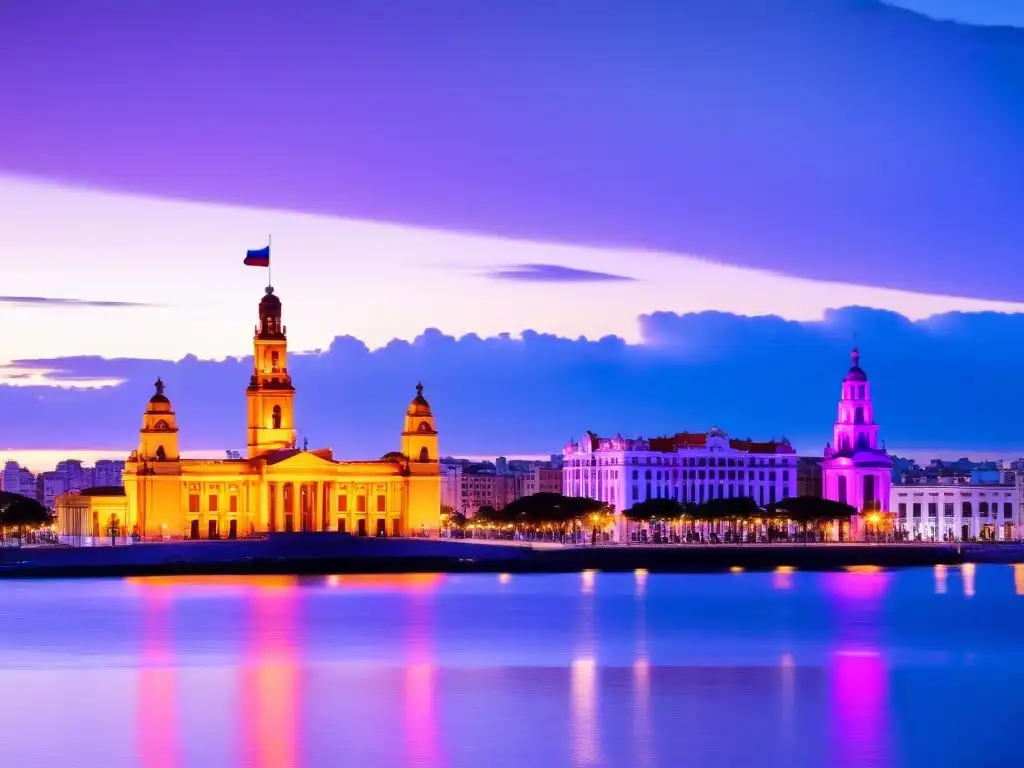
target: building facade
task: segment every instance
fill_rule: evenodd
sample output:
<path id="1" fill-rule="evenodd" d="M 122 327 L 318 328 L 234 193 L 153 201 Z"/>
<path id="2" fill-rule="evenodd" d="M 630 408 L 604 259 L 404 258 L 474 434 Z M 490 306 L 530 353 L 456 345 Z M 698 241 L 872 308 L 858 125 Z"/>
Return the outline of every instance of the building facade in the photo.
<path id="1" fill-rule="evenodd" d="M 890 509 L 896 513 L 896 527 L 906 532 L 911 539 L 928 541 L 1009 540 L 1020 538 L 1021 501 L 1020 488 L 1015 484 L 913 484 L 892 486 L 890 493 Z"/>
<path id="2" fill-rule="evenodd" d="M 0 481 L 3 491 L 17 494 L 31 498 L 37 498 L 37 483 L 35 475 L 28 469 L 20 466 L 16 461 L 6 461 Z"/>
<path id="3" fill-rule="evenodd" d="M 750 497 L 762 506 L 797 495 L 797 455 L 787 440 L 760 442 L 733 439 L 716 427 L 706 433 L 679 433 L 672 437 L 627 439 L 618 434 L 612 438 L 602 438 L 588 431 L 580 441 L 571 441 L 563 450 L 562 485 L 566 496 L 594 498 L 614 508 L 616 515 L 638 503 L 653 498 L 666 498 L 681 502 L 702 503 L 717 498 Z"/>
<path id="4" fill-rule="evenodd" d="M 269 286 L 259 305 L 259 319 L 254 338 L 254 369 L 245 393 L 247 404 L 247 457 L 217 459 L 182 459 L 179 452 L 179 430 L 176 415 L 160 379 L 145 410 L 137 449 L 132 451 L 123 469 L 124 494 L 121 511 L 112 511 L 118 497 L 104 497 L 101 510 L 89 495 L 67 494 L 58 498 L 57 517 L 86 514 L 87 528 L 97 535 L 116 524 L 124 537 L 161 538 L 230 538 L 266 532 L 342 531 L 362 535 L 436 534 L 439 528 L 441 493 L 437 431 L 434 416 L 420 384 L 407 409 L 397 451 L 371 461 L 336 461 L 330 449 L 310 450 L 297 447 L 294 429 L 294 401 L 296 390 L 287 366 L 287 338 L 278 297 Z"/>
<path id="5" fill-rule="evenodd" d="M 893 461 L 879 444 L 878 426 L 875 422 L 870 387 L 866 373 L 861 369 L 859 351 L 855 347 L 851 354 L 851 367 L 843 379 L 837 419 L 834 425 L 833 441 L 826 445 L 822 467 L 823 494 L 825 498 L 849 504 L 859 511 L 868 510 L 889 511 L 891 480 Z M 855 529 L 859 518 L 853 518 L 851 536 L 857 537 L 860 532 Z"/>

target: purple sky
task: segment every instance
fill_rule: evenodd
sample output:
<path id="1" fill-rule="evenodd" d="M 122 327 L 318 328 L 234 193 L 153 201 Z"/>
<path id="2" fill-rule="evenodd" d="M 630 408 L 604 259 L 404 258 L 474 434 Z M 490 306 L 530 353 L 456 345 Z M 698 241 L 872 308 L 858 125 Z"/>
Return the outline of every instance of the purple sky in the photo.
<path id="1" fill-rule="evenodd" d="M 576 3 L 552 0 L 338 2 L 316 4 L 180 2 L 6 0 L 0 8 L 0 74 L 0 151 L 0 242 L 4 243 L 0 409 L 8 421 L 4 448 L 130 448 L 148 385 L 163 370 L 196 450 L 238 445 L 242 362 L 152 361 L 246 355 L 263 273 L 240 267 L 241 253 L 274 235 L 275 273 L 296 350 L 330 350 L 301 362 L 304 421 L 318 423 L 316 442 L 345 443 L 349 455 L 393 449 L 391 429 L 418 377 L 438 399 L 450 453 L 548 453 L 584 429 L 650 433 L 717 425 L 744 436 L 786 435 L 817 450 L 830 433 L 836 385 L 854 334 L 865 340 L 865 362 L 876 381 L 884 434 L 892 445 L 1014 451 L 1023 424 L 988 406 L 994 388 L 1020 389 L 1022 372 L 1005 349 L 1024 307 L 1024 30 L 942 22 L 869 0 L 694 0 Z M 945 0 L 905 0 L 932 14 L 985 24 L 1016 19 L 968 14 L 977 8 Z M 122 384 L 100 390 L 64 390 L 49 369 Z M 957 388 L 935 384 L 938 365 L 955 370 Z M 970 427 L 935 417 L 945 408 L 971 416 Z M 465 339 L 533 330 L 527 341 Z M 442 330 L 410 344 L 428 326 Z M 825 311 L 853 304 L 872 310 Z"/>

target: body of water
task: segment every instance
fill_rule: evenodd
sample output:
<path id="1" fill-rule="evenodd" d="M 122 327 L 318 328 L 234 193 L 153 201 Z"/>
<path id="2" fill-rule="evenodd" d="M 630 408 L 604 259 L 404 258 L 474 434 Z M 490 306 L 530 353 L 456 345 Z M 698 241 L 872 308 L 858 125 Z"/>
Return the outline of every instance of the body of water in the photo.
<path id="1" fill-rule="evenodd" d="M 1024 716 L 1024 566 L 970 566 L 886 572 L 866 569 L 835 573 L 648 574 L 335 576 L 310 579 L 277 577 L 0 582 L 0 766 L 92 768 L 222 768 L 560 766 L 692 766 L 700 768 L 1012 766 L 1024 764 L 1018 728 Z"/>

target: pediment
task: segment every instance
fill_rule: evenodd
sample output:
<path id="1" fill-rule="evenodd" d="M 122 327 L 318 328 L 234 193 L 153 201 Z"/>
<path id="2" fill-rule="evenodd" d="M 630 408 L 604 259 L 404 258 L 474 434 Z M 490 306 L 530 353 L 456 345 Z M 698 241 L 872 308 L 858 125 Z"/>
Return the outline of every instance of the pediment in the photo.
<path id="1" fill-rule="evenodd" d="M 308 469 L 322 469 L 335 467 L 337 463 L 330 459 L 323 457 L 311 452 L 299 451 L 291 455 L 275 460 L 271 459 L 267 465 L 275 470 L 280 469 L 285 470 Z"/>

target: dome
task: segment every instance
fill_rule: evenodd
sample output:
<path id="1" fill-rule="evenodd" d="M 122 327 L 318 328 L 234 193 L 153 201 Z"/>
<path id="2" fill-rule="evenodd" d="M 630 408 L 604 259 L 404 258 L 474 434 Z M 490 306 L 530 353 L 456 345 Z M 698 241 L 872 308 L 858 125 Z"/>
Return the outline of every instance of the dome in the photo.
<path id="1" fill-rule="evenodd" d="M 423 396 L 423 387 L 422 383 L 418 383 L 416 388 L 417 394 L 410 404 L 408 414 L 414 416 L 428 416 L 432 415 L 430 406 L 428 402 Z"/>
<path id="2" fill-rule="evenodd" d="M 854 347 L 851 353 L 851 366 L 843 381 L 867 382 L 867 375 L 861 368 L 859 364 L 860 358 L 858 349 Z"/>
<path id="3" fill-rule="evenodd" d="M 273 286 L 267 286 L 264 297 L 260 300 L 259 311 L 261 317 L 281 317 L 281 301 L 274 293 Z"/>
<path id="4" fill-rule="evenodd" d="M 150 405 L 157 406 L 167 406 L 163 408 L 155 408 L 151 410 L 169 410 L 170 405 L 170 401 L 164 394 L 164 384 L 159 377 L 154 384 L 156 392 L 149 400 Z"/>

